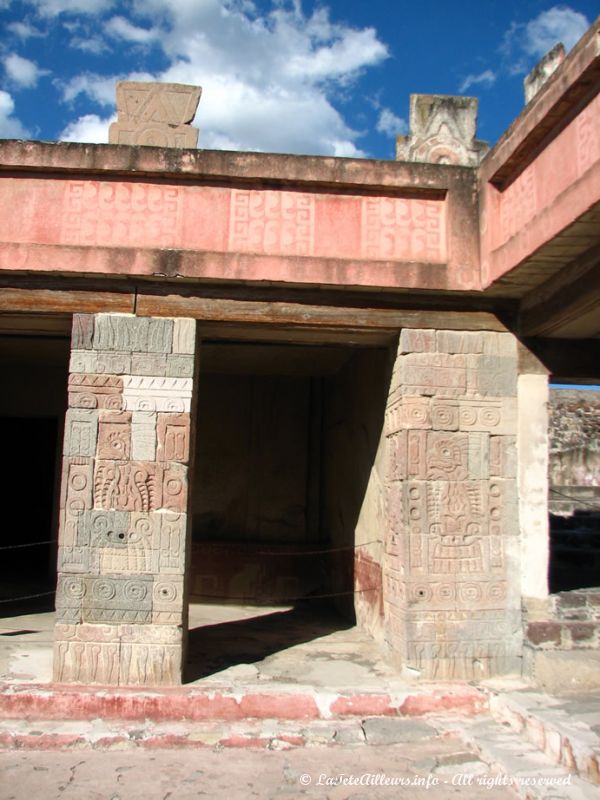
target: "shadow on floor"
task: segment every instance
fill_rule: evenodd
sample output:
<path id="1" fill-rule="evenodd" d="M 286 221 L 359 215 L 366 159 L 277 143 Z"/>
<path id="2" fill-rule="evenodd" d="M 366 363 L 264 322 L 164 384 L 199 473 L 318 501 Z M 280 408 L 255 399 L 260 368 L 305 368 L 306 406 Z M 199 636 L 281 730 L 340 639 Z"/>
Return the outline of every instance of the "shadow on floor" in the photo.
<path id="1" fill-rule="evenodd" d="M 306 603 L 298 605 L 291 609 L 246 619 L 201 626 L 189 631 L 187 664 L 185 682 L 190 683 L 239 664 L 252 664 L 293 646 L 309 642 L 337 631 L 352 629 L 355 623 L 343 618 L 331 607 Z"/>

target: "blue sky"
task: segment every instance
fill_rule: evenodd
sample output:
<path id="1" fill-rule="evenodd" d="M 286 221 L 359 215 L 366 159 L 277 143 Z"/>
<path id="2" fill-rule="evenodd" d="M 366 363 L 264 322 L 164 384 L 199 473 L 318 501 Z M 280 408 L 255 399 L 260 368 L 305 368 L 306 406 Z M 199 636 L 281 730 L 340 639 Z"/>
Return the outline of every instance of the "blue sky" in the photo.
<path id="1" fill-rule="evenodd" d="M 406 131 L 410 93 L 471 94 L 480 98 L 478 136 L 493 144 L 523 107 L 522 77 L 557 40 L 571 48 L 595 18 L 597 3 L 579 0 L 564 4 L 531 0 L 410 0 L 329 0 L 75 0 L 0 0 L 0 67 L 0 137 L 99 142 L 106 141 L 108 126 L 114 115 L 115 82 L 119 79 L 159 80 L 199 84 L 204 88 L 195 123 L 201 129 L 199 147 L 383 158 L 394 158 L 395 135 Z"/>

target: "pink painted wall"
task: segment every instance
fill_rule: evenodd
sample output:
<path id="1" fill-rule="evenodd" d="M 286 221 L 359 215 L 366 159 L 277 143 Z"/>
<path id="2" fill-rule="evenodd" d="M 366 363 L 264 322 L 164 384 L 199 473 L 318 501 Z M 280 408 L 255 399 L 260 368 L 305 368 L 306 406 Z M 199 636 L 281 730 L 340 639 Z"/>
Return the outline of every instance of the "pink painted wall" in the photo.
<path id="1" fill-rule="evenodd" d="M 0 205 L 5 211 L 0 217 L 0 269 L 97 273 L 155 274 L 162 270 L 154 251 L 174 248 L 184 252 L 176 271 L 189 277 L 249 279 L 341 284 L 445 287 L 447 279 L 444 267 L 448 259 L 447 203 L 445 199 L 423 199 L 173 184 L 143 180 L 79 180 L 42 177 L 13 177 L 0 180 Z M 222 254 L 259 257 L 259 261 L 223 259 Z M 119 250 L 118 259 L 103 251 L 107 248 Z M 335 258 L 335 264 L 323 262 Z"/>
<path id="2" fill-rule="evenodd" d="M 512 269 L 557 235 L 600 200 L 600 94 L 561 132 L 504 191 L 499 191 L 490 182 L 483 185 L 482 242 L 482 283 L 485 287 Z"/>

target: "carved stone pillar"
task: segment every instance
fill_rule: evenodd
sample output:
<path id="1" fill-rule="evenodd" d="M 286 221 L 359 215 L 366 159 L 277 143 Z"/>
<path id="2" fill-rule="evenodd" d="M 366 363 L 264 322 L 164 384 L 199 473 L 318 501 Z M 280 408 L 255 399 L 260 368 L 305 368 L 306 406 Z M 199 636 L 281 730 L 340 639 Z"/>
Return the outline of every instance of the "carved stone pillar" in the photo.
<path id="1" fill-rule="evenodd" d="M 190 462 L 190 423 L 195 372 L 195 321 L 190 319 L 140 318 L 124 314 L 74 315 L 62 476 L 54 662 L 54 681 L 109 685 L 165 685 L 181 683 L 187 612 L 185 581 L 188 545 L 188 470 Z"/>
<path id="2" fill-rule="evenodd" d="M 516 486 L 517 384 L 517 340 L 509 333 L 402 330 L 386 415 L 387 455 L 386 499 L 387 521 L 384 590 L 387 642 L 400 663 L 418 670 L 425 679 L 473 679 L 520 670 L 521 628 L 518 512 Z"/>

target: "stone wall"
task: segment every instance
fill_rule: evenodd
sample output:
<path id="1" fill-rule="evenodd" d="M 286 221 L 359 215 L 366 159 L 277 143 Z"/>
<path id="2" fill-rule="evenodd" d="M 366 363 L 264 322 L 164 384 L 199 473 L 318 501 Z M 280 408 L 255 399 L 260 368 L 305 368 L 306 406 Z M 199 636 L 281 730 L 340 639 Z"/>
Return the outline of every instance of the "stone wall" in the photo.
<path id="1" fill-rule="evenodd" d="M 191 407 L 195 372 L 195 320 L 140 318 L 125 314 L 74 315 L 69 382 L 69 407 L 66 416 L 61 496 L 54 666 L 55 681 L 113 685 L 145 685 L 178 684 L 181 680 L 186 612 L 185 578 L 188 544 L 187 526 Z"/>
<path id="2" fill-rule="evenodd" d="M 402 330 L 386 414 L 387 452 L 386 484 L 387 522 L 384 564 L 384 601 L 388 644 L 401 663 L 418 671 L 422 677 L 441 679 L 474 679 L 520 669 L 521 623 L 519 571 L 519 535 L 516 485 L 517 379 L 516 339 L 510 334 L 422 330 Z"/>

